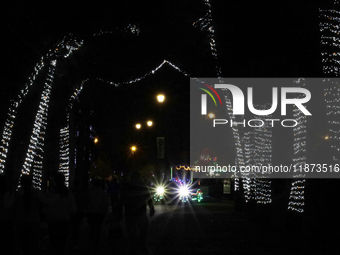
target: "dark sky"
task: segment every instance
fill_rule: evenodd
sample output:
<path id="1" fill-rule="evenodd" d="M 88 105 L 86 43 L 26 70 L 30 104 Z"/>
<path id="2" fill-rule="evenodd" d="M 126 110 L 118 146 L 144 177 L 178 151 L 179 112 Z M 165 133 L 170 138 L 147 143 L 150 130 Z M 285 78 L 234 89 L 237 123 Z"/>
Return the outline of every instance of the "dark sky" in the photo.
<path id="1" fill-rule="evenodd" d="M 210 53 L 209 41 L 205 33 L 192 26 L 193 22 L 204 16 L 207 10 L 203 1 L 188 0 L 161 1 L 130 1 L 97 1 L 91 4 L 59 3 L 52 4 L 44 2 L 40 4 L 27 3 L 20 5 L 13 3 L 4 4 L 1 32 L 2 55 L 0 63 L 2 82 L 0 93 L 4 97 L 0 107 L 6 106 L 6 101 L 15 96 L 27 80 L 28 75 L 32 72 L 34 64 L 57 42 L 67 33 L 72 32 L 79 38 L 84 38 L 88 43 L 83 52 L 83 58 L 77 64 L 81 70 L 86 69 L 86 74 L 95 77 L 104 77 L 116 81 L 124 81 L 140 76 L 156 66 L 164 59 L 168 59 L 193 76 L 208 77 L 215 77 L 214 60 Z M 242 1 L 232 2 L 211 0 L 214 21 L 216 45 L 223 77 L 318 77 L 322 75 L 319 43 L 320 39 L 318 13 L 319 4 L 308 1 L 288 1 L 278 3 L 274 1 Z M 99 38 L 100 43 L 96 44 L 91 35 L 101 30 L 114 31 L 116 27 L 123 27 L 130 23 L 140 26 L 140 34 L 138 38 L 117 36 Z M 80 63 L 86 63 L 85 67 Z"/>
<path id="2" fill-rule="evenodd" d="M 1 29 L 2 37 L 2 55 L 0 63 L 2 80 L 0 88 L 1 99 L 1 123 L 3 123 L 10 99 L 16 96 L 27 80 L 28 75 L 32 72 L 34 64 L 57 42 L 67 33 L 72 32 L 79 38 L 85 38 L 85 46 L 70 61 L 59 67 L 60 78 L 68 88 L 82 79 L 101 77 L 118 82 L 125 81 L 141 76 L 161 63 L 166 58 L 194 77 L 216 77 L 215 69 L 216 61 L 211 55 L 207 34 L 192 26 L 193 22 L 204 16 L 207 10 L 203 1 L 186 0 L 158 1 L 96 1 L 90 4 L 80 3 L 44 2 L 40 4 L 26 3 L 22 5 L 8 3 L 3 6 L 4 15 Z M 222 69 L 222 76 L 230 77 L 322 77 L 318 12 L 319 4 L 308 1 L 223 1 L 211 0 L 219 65 Z M 159 77 L 152 78 L 154 83 L 163 83 L 167 86 L 175 86 L 171 92 L 179 102 L 184 101 L 185 79 L 167 84 L 173 73 L 168 69 L 163 79 Z M 139 37 L 120 33 L 95 39 L 92 35 L 100 30 L 114 31 L 118 27 L 124 27 L 130 23 L 138 25 L 140 29 Z M 137 94 L 142 94 L 145 88 L 151 94 L 151 88 L 145 83 L 131 87 Z M 113 100 L 122 101 L 127 99 L 116 94 Z M 106 92 L 106 101 L 113 101 Z M 175 105 L 175 100 L 171 103 Z"/>
<path id="3" fill-rule="evenodd" d="M 64 35 L 71 31 L 80 38 L 87 38 L 92 34 L 101 30 L 113 30 L 117 27 L 126 25 L 130 23 L 138 24 L 141 30 L 139 42 L 134 42 L 133 46 L 125 42 L 126 48 L 133 47 L 138 52 L 149 51 L 155 60 L 167 58 L 179 64 L 195 76 L 207 75 L 196 64 L 204 65 L 211 62 L 208 41 L 200 30 L 191 26 L 192 22 L 203 16 L 207 9 L 203 1 L 183 1 L 177 0 L 165 2 L 157 1 L 129 1 L 110 2 L 110 3 L 98 1 L 92 4 L 57 3 L 53 5 L 49 3 L 37 4 L 27 3 L 23 5 L 9 4 L 5 8 L 4 21 L 2 29 L 2 36 L 3 52 L 1 61 L 2 77 L 13 85 L 4 87 L 20 86 L 32 69 L 33 64 L 56 42 Z M 278 3 L 274 1 L 238 1 L 234 3 L 212 0 L 212 7 L 218 53 L 224 76 L 233 77 L 274 76 L 278 77 L 301 76 L 311 76 L 319 73 L 319 37 L 318 4 L 307 1 L 288 1 Z M 133 56 L 139 63 L 144 56 L 139 52 L 140 56 Z M 116 39 L 115 43 L 120 47 L 124 47 L 120 41 Z M 109 46 L 115 48 L 115 44 Z"/>

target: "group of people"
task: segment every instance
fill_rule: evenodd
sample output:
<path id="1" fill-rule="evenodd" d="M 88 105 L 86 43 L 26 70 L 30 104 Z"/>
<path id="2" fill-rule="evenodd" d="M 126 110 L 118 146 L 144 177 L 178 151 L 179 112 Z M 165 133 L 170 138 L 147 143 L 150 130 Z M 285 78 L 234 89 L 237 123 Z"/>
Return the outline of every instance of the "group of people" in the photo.
<path id="1" fill-rule="evenodd" d="M 89 230 L 89 243 L 93 251 L 100 249 L 100 240 L 104 221 L 111 225 L 113 231 L 118 231 L 122 219 L 124 218 L 128 235 L 130 254 L 148 254 L 146 240 L 148 229 L 147 205 L 150 209 L 151 218 L 155 212 L 150 192 L 138 172 L 132 172 L 130 180 L 124 184 L 118 183 L 117 178 L 113 178 L 111 182 L 107 183 L 102 179 L 94 177 L 88 186 L 82 187 L 79 182 L 75 182 L 70 189 L 65 186 L 65 179 L 63 173 L 56 173 L 51 177 L 49 188 L 45 193 L 33 188 L 31 175 L 21 175 L 20 188 L 12 193 L 7 187 L 6 178 L 0 174 L 0 240 L 4 243 L 0 246 L 1 254 L 13 254 L 13 246 L 20 250 L 21 254 L 35 254 L 44 245 L 46 234 L 54 254 L 64 254 L 66 244 L 69 237 L 74 249 L 76 249 L 79 241 L 80 227 L 84 219 L 87 219 Z M 45 235 L 41 228 L 45 223 L 47 230 Z M 123 235 L 121 230 L 118 234 Z"/>

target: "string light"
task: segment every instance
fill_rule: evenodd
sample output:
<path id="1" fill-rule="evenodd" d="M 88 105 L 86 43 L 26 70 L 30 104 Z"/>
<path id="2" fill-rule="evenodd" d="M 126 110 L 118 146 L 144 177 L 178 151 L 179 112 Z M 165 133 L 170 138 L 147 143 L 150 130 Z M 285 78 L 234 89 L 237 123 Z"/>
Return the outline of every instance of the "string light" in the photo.
<path id="1" fill-rule="evenodd" d="M 236 151 L 235 160 L 235 167 L 239 169 L 245 166 L 245 147 L 244 130 L 243 126 L 234 126 L 234 125 L 231 127 Z M 229 91 L 223 90 L 223 94 L 225 102 L 227 113 L 231 122 L 236 123 L 243 123 L 244 119 L 244 115 L 233 115 L 232 101 L 231 100 L 232 96 Z M 243 179 L 239 180 L 244 176 L 242 176 L 238 173 L 234 173 L 236 174 L 231 177 L 234 178 L 234 190 L 239 192 L 241 184 L 240 181 L 242 181 L 242 186 L 248 188 L 248 181 Z M 218 80 L 221 82 L 221 79 Z"/>
<path id="2" fill-rule="evenodd" d="M 177 167 L 176 165 L 176 170 L 182 170 L 180 169 L 187 170 L 193 170 L 189 167 L 191 166 L 179 165 Z"/>
<path id="3" fill-rule="evenodd" d="M 29 146 L 21 173 L 24 174 L 29 174 L 33 168 L 33 178 L 32 183 L 34 188 L 41 189 L 42 177 L 42 163 L 44 151 L 43 152 L 45 132 L 47 123 L 49 105 L 50 97 L 52 90 L 53 83 L 55 70 L 57 65 L 57 59 L 52 59 L 51 61 L 43 91 L 41 96 L 41 100 L 39 104 L 39 108 L 37 112 L 31 137 Z M 49 51 L 49 58 L 68 58 L 74 50 L 78 50 L 82 43 L 83 42 L 78 42 L 72 36 L 69 40 L 65 37 L 54 49 Z"/>
<path id="4" fill-rule="evenodd" d="M 3 129 L 2 136 L 0 144 L 0 174 L 3 174 L 5 169 L 5 165 L 7 157 L 8 149 L 11 138 L 17 112 L 18 107 L 20 106 L 23 100 L 28 93 L 30 88 L 35 82 L 41 70 L 44 66 L 44 57 L 42 57 L 40 61 L 35 65 L 34 70 L 29 77 L 28 81 L 18 95 L 17 99 L 11 100 L 10 107 L 7 114 L 7 118 Z"/>
<path id="5" fill-rule="evenodd" d="M 117 87 L 121 85 L 123 85 L 132 84 L 140 81 L 146 78 L 151 75 L 155 74 L 158 71 L 166 64 L 167 64 L 176 70 L 182 73 L 183 75 L 188 76 L 190 75 L 178 67 L 167 60 L 163 60 L 163 62 L 154 69 L 153 69 L 142 76 L 140 77 L 138 77 L 128 81 L 117 83 L 112 81 L 101 79 L 103 78 L 97 78 L 97 80 L 113 85 Z"/>
<path id="6" fill-rule="evenodd" d="M 65 184 L 68 188 L 69 186 L 69 181 L 70 157 L 69 153 L 70 149 L 70 143 L 69 141 L 70 137 L 70 133 L 69 126 L 67 123 L 67 126 L 61 129 L 60 130 L 60 140 L 59 159 L 60 163 L 59 164 L 59 168 L 58 172 L 60 172 L 64 174 L 65 178 Z"/>
<path id="7" fill-rule="evenodd" d="M 267 166 L 272 164 L 272 127 L 270 123 L 266 122 L 262 126 L 258 126 L 250 131 L 244 133 L 243 141 L 244 147 L 244 165 L 248 167 L 252 167 Z M 259 176 L 252 172 L 243 172 L 242 175 L 246 202 L 249 202 L 251 200 L 255 200 L 259 204 L 268 204 L 272 202 L 271 195 L 271 181 L 272 180 L 268 179 L 269 175 L 263 175 Z M 267 104 L 263 105 L 259 105 L 253 106 L 257 109 L 261 110 L 268 109 L 270 106 Z M 271 115 L 263 116 L 259 116 L 255 115 L 254 118 L 259 120 L 259 121 L 271 118 Z"/>
<path id="8" fill-rule="evenodd" d="M 244 151 L 245 165 L 248 166 L 252 166 L 254 163 L 255 146 L 254 139 L 254 131 L 248 131 L 250 132 L 245 132 L 244 137 Z M 249 202 L 256 199 L 256 177 L 254 173 L 250 172 L 244 174 L 245 178 L 243 182 L 245 195 L 245 202 Z"/>
<path id="9" fill-rule="evenodd" d="M 266 122 L 263 126 L 254 128 L 254 144 L 255 142 L 254 151 L 254 166 L 260 166 L 264 165 L 265 166 L 272 165 L 272 127 L 270 123 Z M 268 179 L 269 175 L 262 175 L 261 178 L 256 179 L 256 196 L 255 198 L 258 204 L 268 204 L 272 202 L 271 195 L 271 181 L 272 180 Z M 273 117 L 270 115 L 265 116 L 254 116 L 255 119 L 259 119 L 263 121 L 266 119 Z M 267 104 L 265 105 L 258 105 L 255 109 L 262 109 L 262 110 L 271 108 Z"/>
<path id="10" fill-rule="evenodd" d="M 30 173 L 33 168 L 33 176 L 32 183 L 34 188 L 40 189 L 41 184 L 42 180 L 42 163 L 43 155 L 44 139 L 47 122 L 49 103 L 54 75 L 56 63 L 51 61 L 49 69 L 39 105 L 39 108 L 36 115 L 34 123 L 34 127 L 32 133 L 29 146 L 21 173 L 26 175 L 30 174 Z"/>
<path id="11" fill-rule="evenodd" d="M 66 109 L 66 123 L 67 121 L 66 127 L 60 130 L 60 146 L 59 150 L 60 154 L 59 159 L 59 168 L 58 172 L 60 172 L 64 174 L 65 178 L 65 184 L 68 188 L 69 187 L 70 165 L 70 149 L 71 151 L 69 139 L 70 139 L 70 132 L 69 128 L 70 124 L 70 116 L 73 105 L 75 100 L 79 95 L 83 89 L 86 82 L 88 82 L 88 79 L 86 79 L 77 87 L 76 87 L 74 91 L 71 95 L 69 99 L 68 107 Z M 75 153 L 74 164 L 76 168 L 76 159 L 77 151 L 75 147 Z"/>
<path id="12" fill-rule="evenodd" d="M 339 24 L 340 18 L 340 12 L 334 9 L 330 9 L 326 10 L 319 9 L 319 17 L 320 21 L 319 25 L 321 36 L 321 53 L 322 59 L 323 71 L 327 76 L 332 75 L 339 76 L 340 51 L 339 53 L 340 41 L 340 22 Z M 334 4 L 336 4 L 337 0 Z"/>
<path id="13" fill-rule="evenodd" d="M 208 8 L 207 12 L 203 17 L 199 19 L 195 22 L 193 24 L 194 28 L 199 26 L 202 31 L 207 32 L 207 35 L 210 41 L 210 47 L 211 53 L 216 62 L 216 66 L 215 66 L 217 77 L 221 77 L 221 69 L 219 65 L 218 56 L 216 46 L 215 33 L 213 23 L 212 14 L 212 10 L 210 2 L 210 0 L 204 0 L 204 3 Z"/>
<path id="14" fill-rule="evenodd" d="M 297 125 L 293 129 L 294 142 L 293 143 L 293 156 L 292 160 L 295 168 L 297 169 L 307 163 L 307 152 L 306 148 L 307 142 L 306 143 L 307 136 L 307 132 L 306 128 L 307 122 L 307 118 L 294 104 L 293 113 L 293 117 L 296 121 Z M 304 211 L 305 200 L 304 196 L 305 186 L 306 179 L 302 179 L 306 176 L 303 174 L 298 174 L 293 176 L 294 180 L 292 181 L 288 204 L 288 210 L 303 213 Z M 301 78 L 293 82 L 293 86 L 306 87 L 305 79 Z M 296 98 L 301 98 L 304 97 L 300 94 L 292 94 Z"/>
<path id="15" fill-rule="evenodd" d="M 116 30 L 114 31 L 104 31 L 100 30 L 98 33 L 94 33 L 93 36 L 94 37 L 96 37 L 109 34 L 113 34 L 117 32 L 117 31 L 122 32 L 130 33 L 134 34 L 138 36 L 140 32 L 140 28 L 137 25 L 133 24 L 129 24 L 129 25 L 123 28 L 116 27 Z"/>
<path id="16" fill-rule="evenodd" d="M 59 168 L 58 172 L 60 172 L 64 174 L 65 178 L 65 184 L 68 188 L 69 187 L 69 183 L 70 179 L 69 180 L 70 172 L 70 149 L 71 151 L 70 144 L 70 128 L 69 130 L 70 122 L 70 113 L 73 106 L 74 101 L 81 92 L 84 86 L 84 85 L 88 80 L 89 79 L 82 81 L 82 82 L 79 87 L 76 87 L 75 90 L 70 97 L 68 106 L 66 109 L 66 127 L 60 129 L 60 141 L 59 146 L 60 144 L 59 153 Z M 75 156 L 76 154 L 76 147 L 75 149 Z M 76 159 L 75 161 L 75 166 L 76 164 Z"/>
<path id="17" fill-rule="evenodd" d="M 334 9 L 323 10 L 319 9 L 321 39 L 322 53 L 321 51 L 322 58 L 323 72 L 328 75 L 332 74 L 337 77 L 339 76 L 340 60 L 340 54 L 339 50 L 340 46 L 340 12 Z M 332 159 L 334 163 L 339 163 L 340 159 L 339 153 L 340 151 L 340 132 L 339 128 L 340 120 L 339 122 L 340 106 L 340 87 L 338 83 L 333 81 L 330 79 L 324 79 L 324 92 L 326 107 L 326 113 L 328 120 L 329 142 L 332 154 Z M 339 4 L 338 0 L 333 2 L 334 7 Z"/>
<path id="18" fill-rule="evenodd" d="M 236 126 L 231 126 L 232 130 L 236 152 L 235 163 L 236 168 L 240 169 L 240 168 L 245 166 L 244 151 L 244 139 L 241 139 L 241 130 Z M 227 94 L 224 95 L 224 96 L 226 104 L 227 112 L 230 119 L 231 120 L 235 123 L 236 122 L 243 122 L 244 118 L 244 116 L 238 115 L 233 115 L 232 112 L 232 107 L 231 96 Z M 240 188 L 240 179 L 238 179 L 242 176 L 236 174 L 234 177 L 235 185 L 235 191 L 238 191 Z"/>

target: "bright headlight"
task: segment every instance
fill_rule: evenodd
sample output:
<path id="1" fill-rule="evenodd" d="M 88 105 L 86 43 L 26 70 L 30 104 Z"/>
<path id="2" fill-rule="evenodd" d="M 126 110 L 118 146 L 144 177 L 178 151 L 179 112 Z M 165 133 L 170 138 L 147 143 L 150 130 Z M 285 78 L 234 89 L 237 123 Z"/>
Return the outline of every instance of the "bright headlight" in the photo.
<path id="1" fill-rule="evenodd" d="M 157 187 L 156 192 L 158 193 L 156 194 L 162 195 L 164 192 L 164 188 L 162 187 Z"/>
<path id="2" fill-rule="evenodd" d="M 182 196 L 188 196 L 189 194 L 189 192 L 188 187 L 184 186 L 183 186 L 179 188 L 179 195 Z"/>

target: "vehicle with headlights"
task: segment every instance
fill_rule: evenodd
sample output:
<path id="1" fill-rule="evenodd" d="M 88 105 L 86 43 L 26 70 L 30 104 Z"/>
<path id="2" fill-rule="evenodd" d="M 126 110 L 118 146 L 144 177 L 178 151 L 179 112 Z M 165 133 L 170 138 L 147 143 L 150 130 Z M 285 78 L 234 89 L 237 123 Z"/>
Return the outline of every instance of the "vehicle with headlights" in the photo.
<path id="1" fill-rule="evenodd" d="M 155 202 L 168 203 L 172 202 L 177 201 L 184 203 L 190 201 L 194 201 L 201 202 L 203 199 L 203 193 L 200 188 L 200 181 L 193 182 L 193 172 L 189 166 L 178 166 L 171 167 L 171 179 L 167 181 L 162 181 L 158 183 L 154 183 L 153 187 L 153 197 Z"/>
<path id="2" fill-rule="evenodd" d="M 200 189 L 199 187 L 200 182 L 194 182 L 193 179 L 193 173 L 192 169 L 188 166 L 176 166 L 175 169 L 171 168 L 171 172 L 172 182 L 177 184 L 177 188 L 175 190 L 176 194 L 178 197 L 180 202 L 184 203 L 188 201 L 194 201 L 201 202 L 203 199 L 203 193 Z"/>
<path id="3" fill-rule="evenodd" d="M 156 187 L 156 190 L 154 194 L 154 200 L 157 202 L 159 202 L 163 200 L 164 199 L 164 195 L 165 191 L 164 186 L 160 185 Z"/>
<path id="4" fill-rule="evenodd" d="M 191 197 L 190 198 L 191 194 L 189 190 L 189 187 L 185 185 L 180 185 L 182 186 L 179 186 L 178 190 L 179 200 L 182 202 L 187 202 Z"/>

